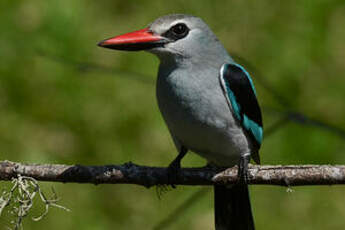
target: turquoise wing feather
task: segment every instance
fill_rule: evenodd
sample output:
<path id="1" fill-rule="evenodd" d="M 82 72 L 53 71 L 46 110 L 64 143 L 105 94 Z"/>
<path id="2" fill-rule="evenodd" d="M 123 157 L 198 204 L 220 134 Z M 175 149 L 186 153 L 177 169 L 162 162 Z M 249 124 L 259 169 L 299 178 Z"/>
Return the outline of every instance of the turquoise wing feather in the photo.
<path id="1" fill-rule="evenodd" d="M 229 64 L 225 63 L 222 67 L 220 73 L 220 78 L 222 87 L 225 95 L 228 101 L 232 108 L 234 116 L 239 120 L 244 128 L 252 139 L 258 150 L 261 145 L 263 137 L 263 128 L 261 110 L 258 103 L 256 96 L 256 91 L 252 80 L 248 72 L 241 66 L 237 64 Z"/>

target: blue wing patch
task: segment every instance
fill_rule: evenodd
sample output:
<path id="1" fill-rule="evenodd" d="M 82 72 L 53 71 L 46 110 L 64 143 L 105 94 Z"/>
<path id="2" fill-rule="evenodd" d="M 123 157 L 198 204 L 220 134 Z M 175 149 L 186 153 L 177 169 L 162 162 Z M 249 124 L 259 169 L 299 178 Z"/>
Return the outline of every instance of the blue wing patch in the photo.
<path id="1" fill-rule="evenodd" d="M 250 119 L 245 115 L 243 117 L 243 123 L 244 127 L 252 133 L 257 142 L 261 145 L 263 136 L 263 131 L 262 126 L 260 126 L 256 123 Z"/>
<path id="2" fill-rule="evenodd" d="M 263 136 L 263 128 L 261 111 L 256 97 L 256 91 L 254 85 L 250 76 L 248 72 L 241 66 L 237 64 L 227 64 L 227 63 L 222 66 L 220 73 L 221 84 L 227 99 L 232 108 L 234 115 L 241 123 L 245 129 L 252 138 L 258 149 L 260 148 L 262 142 Z"/>

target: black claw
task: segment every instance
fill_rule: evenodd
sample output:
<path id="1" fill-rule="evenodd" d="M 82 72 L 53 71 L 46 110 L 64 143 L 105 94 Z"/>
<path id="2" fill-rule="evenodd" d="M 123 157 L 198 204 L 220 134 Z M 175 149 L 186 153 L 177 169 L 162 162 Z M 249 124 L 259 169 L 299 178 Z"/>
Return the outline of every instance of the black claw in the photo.
<path id="1" fill-rule="evenodd" d="M 175 159 L 169 166 L 167 170 L 169 171 L 167 172 L 168 178 L 168 183 L 171 187 L 175 189 L 176 187 L 177 186 L 173 183 L 177 180 L 179 171 L 181 167 L 180 165 L 180 161 L 177 159 Z"/>
<path id="2" fill-rule="evenodd" d="M 170 191 L 170 187 L 169 189 L 168 185 L 157 185 L 156 188 L 156 193 L 159 200 L 161 200 L 162 196 L 169 191 Z"/>
<path id="3" fill-rule="evenodd" d="M 219 168 L 218 167 L 208 162 L 204 167 L 206 169 L 214 170 Z"/>

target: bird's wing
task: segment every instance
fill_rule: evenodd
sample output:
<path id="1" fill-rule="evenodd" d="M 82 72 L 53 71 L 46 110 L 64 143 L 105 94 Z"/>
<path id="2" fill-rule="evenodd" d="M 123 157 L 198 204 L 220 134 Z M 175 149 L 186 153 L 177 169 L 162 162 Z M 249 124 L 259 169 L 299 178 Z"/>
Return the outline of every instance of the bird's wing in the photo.
<path id="1" fill-rule="evenodd" d="M 242 125 L 245 130 L 246 130 L 254 145 L 255 151 L 253 158 L 258 164 L 260 161 L 258 151 L 261 145 L 263 136 L 263 128 L 261 111 L 256 97 L 256 91 L 251 78 L 248 72 L 241 66 L 237 64 L 230 64 L 226 63 L 221 67 L 220 74 L 220 81 L 224 94 L 233 113 L 235 117 Z"/>

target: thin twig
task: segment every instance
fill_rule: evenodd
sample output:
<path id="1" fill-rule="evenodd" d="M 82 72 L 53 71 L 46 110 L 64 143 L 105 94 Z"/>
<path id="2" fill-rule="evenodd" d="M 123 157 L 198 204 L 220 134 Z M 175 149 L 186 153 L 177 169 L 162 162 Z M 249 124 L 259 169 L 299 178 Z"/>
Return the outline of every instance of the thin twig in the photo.
<path id="1" fill-rule="evenodd" d="M 103 66 L 93 63 L 82 61 L 77 61 L 70 59 L 57 55 L 49 54 L 43 51 L 44 50 L 37 49 L 37 54 L 40 56 L 60 64 L 69 66 L 80 72 L 92 72 L 96 71 L 101 72 L 107 74 L 111 74 L 115 76 L 122 76 L 120 77 L 126 76 L 127 78 L 135 80 L 142 83 L 154 85 L 155 81 L 152 77 L 144 74 L 132 72 L 130 71 L 126 71 L 116 68 Z"/>
<path id="2" fill-rule="evenodd" d="M 312 126 L 326 130 L 330 131 L 339 135 L 340 137 L 345 138 L 345 131 L 342 129 L 331 125 L 324 122 L 309 118 L 309 117 L 301 112 L 288 110 L 290 104 L 286 97 L 279 94 L 269 83 L 263 75 L 252 65 L 248 61 L 241 57 L 237 55 L 233 55 L 235 59 L 239 61 L 242 64 L 246 66 L 246 68 L 250 69 L 258 83 L 275 99 L 276 99 L 279 104 L 287 109 L 283 110 L 279 110 L 271 107 L 263 106 L 262 107 L 264 111 L 272 112 L 276 112 L 282 115 L 290 121 L 303 125 L 307 125 Z M 97 71 L 109 74 L 113 74 L 116 76 L 126 76 L 131 79 L 145 83 L 153 85 L 155 81 L 150 76 L 143 74 L 120 70 L 121 69 L 111 68 L 92 63 L 85 62 L 72 60 L 58 55 L 52 54 L 40 49 L 37 49 L 36 51 L 38 55 L 44 58 L 54 61 L 63 65 L 68 65 L 77 70 L 83 72 L 93 71 Z"/>
<path id="3" fill-rule="evenodd" d="M 278 114 L 283 116 L 290 121 L 298 124 L 306 126 L 310 126 L 325 130 L 333 133 L 336 134 L 343 139 L 345 139 L 345 132 L 344 128 L 338 127 L 334 125 L 328 124 L 324 122 L 310 117 L 302 113 L 297 111 L 285 110 L 281 110 L 271 107 L 267 106 L 263 106 L 264 111 L 267 112 L 274 114 Z"/>

